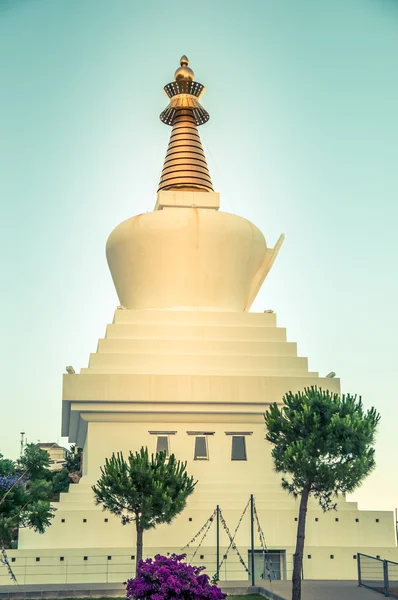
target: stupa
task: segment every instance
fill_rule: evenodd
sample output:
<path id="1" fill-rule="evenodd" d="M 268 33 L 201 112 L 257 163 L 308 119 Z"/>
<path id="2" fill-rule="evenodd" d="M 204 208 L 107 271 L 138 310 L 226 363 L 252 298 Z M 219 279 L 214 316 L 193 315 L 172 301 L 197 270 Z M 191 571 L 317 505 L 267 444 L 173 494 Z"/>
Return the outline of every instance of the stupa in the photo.
<path id="1" fill-rule="evenodd" d="M 133 526 L 126 526 L 94 504 L 91 487 L 100 475 L 100 467 L 113 452 L 122 451 L 125 455 L 146 445 L 150 452 L 165 450 L 188 462 L 187 469 L 199 482 L 184 512 L 170 525 L 161 526 L 144 534 L 144 555 L 181 550 L 209 520 L 217 504 L 222 509 L 221 557 L 230 543 L 224 522 L 233 532 L 252 493 L 255 498 L 257 512 L 271 557 L 275 577 L 290 578 L 296 534 L 297 503 L 281 489 L 279 474 L 274 473 L 269 446 L 265 440 L 264 415 L 269 403 L 280 402 L 284 393 L 315 385 L 339 393 L 339 379 L 322 377 L 308 369 L 307 359 L 297 355 L 297 344 L 287 341 L 285 328 L 277 326 L 274 312 L 252 313 L 248 312 L 283 243 L 283 234 L 271 249 L 260 230 L 246 218 L 220 211 L 220 196 L 214 190 L 198 130 L 210 117 L 200 102 L 206 88 L 197 81 L 184 55 L 172 81 L 164 87 L 170 102 L 159 118 L 172 128 L 154 210 L 122 222 L 110 235 L 105 250 L 120 303 L 86 369 L 64 376 L 62 434 L 83 448 L 83 478 L 61 497 L 53 523 L 42 536 L 26 529 L 20 532 L 19 549 L 10 553 L 15 559 L 15 569 L 20 564 L 33 565 L 25 581 L 53 580 L 68 581 L 105 581 L 119 581 L 133 572 L 135 534 Z M 340 500 L 337 512 L 323 514 L 315 501 L 309 504 L 304 570 L 306 578 L 356 578 L 356 553 L 397 557 L 393 513 L 387 512 L 358 511 L 357 503 Z M 246 579 L 250 536 L 245 515 L 220 574 L 221 579 Z M 195 560 L 211 574 L 215 569 L 215 532 L 211 529 L 202 541 Z M 260 554 L 255 566 L 260 577 L 263 566 Z M 190 546 L 198 547 L 202 532 Z M 45 576 L 38 566 L 47 564 Z M 261 543 L 256 541 L 256 549 L 261 555 Z"/>

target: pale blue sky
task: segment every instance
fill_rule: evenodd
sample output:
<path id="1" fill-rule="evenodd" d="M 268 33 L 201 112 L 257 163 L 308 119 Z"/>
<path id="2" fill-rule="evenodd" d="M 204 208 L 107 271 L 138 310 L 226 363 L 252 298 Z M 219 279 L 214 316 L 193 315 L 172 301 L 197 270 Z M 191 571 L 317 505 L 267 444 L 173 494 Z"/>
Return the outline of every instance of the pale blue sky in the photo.
<path id="1" fill-rule="evenodd" d="M 208 89 L 203 101 L 212 118 L 201 130 L 215 189 L 221 193 L 222 209 L 250 218 L 264 233 L 271 246 L 282 231 L 287 235 L 285 244 L 252 310 L 275 309 L 280 325 L 287 327 L 289 340 L 298 342 L 300 355 L 309 357 L 310 369 L 325 374 L 334 369 L 342 379 L 343 391 L 361 393 L 367 406 L 375 405 L 383 415 L 377 442 L 378 469 L 355 496 L 361 507 L 392 508 L 398 504 L 396 364 L 397 328 L 398 116 L 398 3 L 394 0 L 287 0 L 203 1 L 196 5 L 169 0 L 0 0 L 0 143 L 1 253 L 2 408 L 0 424 L 0 451 L 16 457 L 20 431 L 25 430 L 30 441 L 60 440 L 61 376 L 66 364 L 84 367 L 118 304 L 103 252 L 108 234 L 123 218 L 152 209 L 170 131 L 157 117 L 167 103 L 161 88 L 171 80 L 181 54 L 187 53 L 197 77 Z"/>

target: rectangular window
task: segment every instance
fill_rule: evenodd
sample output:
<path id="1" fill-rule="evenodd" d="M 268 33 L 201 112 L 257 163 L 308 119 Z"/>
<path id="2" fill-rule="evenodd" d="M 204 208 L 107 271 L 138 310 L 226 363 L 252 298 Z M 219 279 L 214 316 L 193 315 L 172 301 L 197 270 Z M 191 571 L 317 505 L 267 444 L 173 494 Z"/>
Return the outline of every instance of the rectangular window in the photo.
<path id="1" fill-rule="evenodd" d="M 241 435 L 232 435 L 232 449 L 231 460 L 240 460 L 247 461 L 246 450 L 246 443 L 245 436 Z"/>
<path id="2" fill-rule="evenodd" d="M 157 438 L 157 442 L 156 453 L 162 452 L 166 452 L 166 455 L 168 458 L 169 454 L 169 441 L 168 436 L 163 435 L 159 435 Z"/>
<path id="3" fill-rule="evenodd" d="M 206 436 L 197 436 L 195 437 L 194 460 L 208 460 L 208 451 L 207 440 Z"/>

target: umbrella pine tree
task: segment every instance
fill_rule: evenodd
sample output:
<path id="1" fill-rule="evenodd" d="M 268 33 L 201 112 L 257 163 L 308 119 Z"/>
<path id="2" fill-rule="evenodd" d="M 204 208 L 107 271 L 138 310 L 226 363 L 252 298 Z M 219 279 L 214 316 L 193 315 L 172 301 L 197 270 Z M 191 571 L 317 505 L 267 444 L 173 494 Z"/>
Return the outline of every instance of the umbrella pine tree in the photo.
<path id="1" fill-rule="evenodd" d="M 164 451 L 149 457 L 147 448 L 141 448 L 138 452 L 130 453 L 126 462 L 122 453 L 113 454 L 111 458 L 106 460 L 105 465 L 101 469 L 101 476 L 96 485 L 92 486 L 97 504 L 102 504 L 103 508 L 120 518 L 124 525 L 135 521 L 136 535 L 136 566 L 142 560 L 144 531 L 153 528 L 162 523 L 170 523 L 185 507 L 188 496 L 193 493 L 196 482 L 186 473 L 186 464 L 177 460 L 172 453 L 168 459 Z"/>
<path id="2" fill-rule="evenodd" d="M 365 412 L 361 399 L 348 394 L 341 397 L 336 393 L 312 387 L 297 393 L 288 392 L 283 399 L 283 407 L 274 403 L 264 417 L 267 429 L 266 439 L 273 444 L 272 455 L 276 471 L 283 474 L 282 487 L 295 497 L 300 499 L 296 545 L 294 557 L 292 583 L 292 600 L 301 600 L 301 577 L 304 547 L 307 509 L 310 496 L 315 497 L 324 511 L 335 509 L 338 495 L 354 491 L 375 467 L 374 448 L 375 435 L 380 416 L 373 407 Z"/>

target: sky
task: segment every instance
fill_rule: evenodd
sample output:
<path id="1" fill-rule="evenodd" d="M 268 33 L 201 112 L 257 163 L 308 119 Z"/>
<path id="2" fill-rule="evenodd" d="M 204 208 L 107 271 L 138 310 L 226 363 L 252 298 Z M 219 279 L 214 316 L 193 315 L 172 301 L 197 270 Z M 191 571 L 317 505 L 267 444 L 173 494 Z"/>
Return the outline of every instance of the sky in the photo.
<path id="1" fill-rule="evenodd" d="M 195 6 L 171 0 L 0 0 L 0 86 L 1 312 L 1 388 L 0 451 L 8 457 L 18 456 L 20 432 L 25 430 L 28 441 L 66 441 L 60 438 L 62 375 L 67 364 L 84 368 L 119 304 L 106 263 L 105 244 L 110 231 L 125 218 L 152 210 L 170 132 L 157 118 L 168 103 L 161 88 L 172 79 L 181 54 L 187 54 L 197 79 L 208 88 L 202 103 L 212 117 L 200 130 L 215 190 L 220 192 L 222 209 L 248 218 L 262 230 L 271 248 L 283 231 L 287 239 L 251 310 L 274 309 L 280 326 L 287 328 L 288 340 L 297 342 L 300 356 L 308 356 L 310 369 L 324 375 L 333 370 L 342 380 L 342 391 L 360 394 L 366 407 L 375 406 L 382 413 L 376 447 L 377 469 L 352 497 L 362 508 L 391 509 L 398 506 L 397 441 L 398 404 L 395 390 L 397 342 L 398 173 L 398 0 L 216 0 L 204 0 Z"/>

